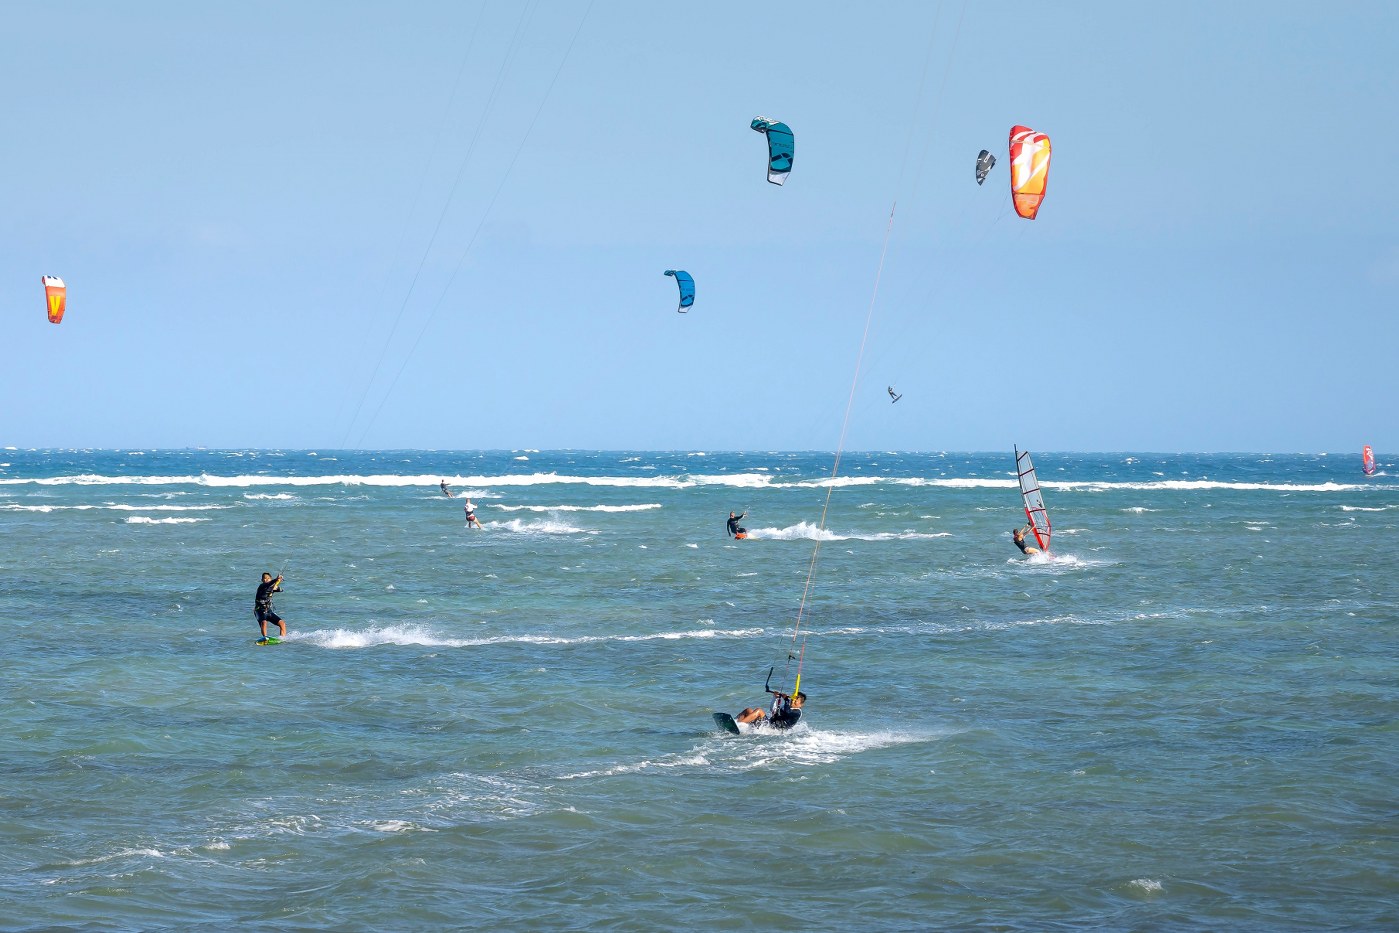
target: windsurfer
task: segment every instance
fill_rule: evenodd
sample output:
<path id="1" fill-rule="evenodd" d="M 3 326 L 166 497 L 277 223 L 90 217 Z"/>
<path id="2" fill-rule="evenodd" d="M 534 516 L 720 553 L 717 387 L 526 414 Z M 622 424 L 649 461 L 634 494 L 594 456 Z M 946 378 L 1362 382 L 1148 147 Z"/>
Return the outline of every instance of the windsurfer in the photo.
<path id="1" fill-rule="evenodd" d="M 758 723 L 765 720 L 774 728 L 786 730 L 795 726 L 800 719 L 806 696 L 803 692 L 798 692 L 793 696 L 774 691 L 768 691 L 774 696 L 769 712 L 759 707 L 746 708 L 734 720 L 738 723 Z"/>
<path id="2" fill-rule="evenodd" d="M 738 522 L 746 516 L 746 512 L 740 513 L 736 515 L 732 510 L 727 521 L 727 534 L 731 537 L 741 538 L 747 536 L 747 529 L 740 526 Z"/>
<path id="3" fill-rule="evenodd" d="M 1030 556 L 1040 554 L 1040 549 L 1027 545 L 1027 533 L 1032 530 L 1032 526 L 1028 524 L 1012 531 L 1013 542 L 1025 555 Z"/>

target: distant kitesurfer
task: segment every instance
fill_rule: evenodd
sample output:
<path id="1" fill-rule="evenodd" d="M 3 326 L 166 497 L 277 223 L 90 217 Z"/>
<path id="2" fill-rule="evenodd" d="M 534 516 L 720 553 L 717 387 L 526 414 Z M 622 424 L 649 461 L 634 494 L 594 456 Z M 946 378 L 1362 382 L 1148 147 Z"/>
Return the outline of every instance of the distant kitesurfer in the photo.
<path id="1" fill-rule="evenodd" d="M 736 515 L 732 510 L 727 521 L 727 532 L 728 536 L 741 539 L 747 537 L 747 529 L 740 526 L 738 522 L 746 516 L 746 512 L 740 513 Z"/>
<path id="2" fill-rule="evenodd" d="M 896 393 L 894 386 L 888 386 L 887 391 L 892 401 L 891 403 L 896 402 L 901 398 L 901 394 Z"/>
<path id="3" fill-rule="evenodd" d="M 477 518 L 476 513 L 476 507 L 468 496 L 464 506 L 464 513 L 468 529 L 474 525 L 478 529 L 482 529 L 483 527 Z"/>
<path id="4" fill-rule="evenodd" d="M 1012 531 L 1013 542 L 1025 555 L 1030 556 L 1036 555 L 1040 553 L 1039 549 L 1028 545 L 1026 536 L 1028 532 L 1032 531 L 1032 526 L 1028 524 Z"/>
<path id="5" fill-rule="evenodd" d="M 269 622 L 275 623 L 279 628 L 281 637 L 286 637 L 287 629 L 284 620 L 274 612 L 272 602 L 273 594 L 280 591 L 280 584 L 283 578 L 280 574 L 274 579 L 270 573 L 264 572 L 262 576 L 262 581 L 257 589 L 255 599 L 255 617 L 260 627 L 261 634 L 263 639 L 267 639 L 267 626 Z"/>
<path id="6" fill-rule="evenodd" d="M 454 494 L 451 492 L 444 479 L 440 483 L 441 492 L 448 498 L 454 497 Z"/>
<path id="7" fill-rule="evenodd" d="M 783 730 L 792 728 L 800 719 L 806 696 L 802 691 L 792 696 L 775 691 L 768 691 L 774 697 L 770 709 L 766 712 L 758 707 L 746 708 L 734 720 L 738 723 L 758 723 L 765 720 L 774 728 Z"/>

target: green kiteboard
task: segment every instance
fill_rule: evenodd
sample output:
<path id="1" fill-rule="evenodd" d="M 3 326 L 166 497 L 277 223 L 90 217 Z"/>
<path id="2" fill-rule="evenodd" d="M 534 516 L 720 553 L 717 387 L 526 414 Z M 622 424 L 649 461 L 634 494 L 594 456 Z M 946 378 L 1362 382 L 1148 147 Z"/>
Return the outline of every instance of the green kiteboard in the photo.
<path id="1" fill-rule="evenodd" d="M 258 646 L 274 645 L 278 645 L 282 643 L 282 639 L 275 636 L 269 636 L 255 640 L 254 644 Z"/>
<path id="2" fill-rule="evenodd" d="M 730 714 L 721 712 L 716 712 L 712 714 L 717 726 L 724 731 L 736 735 L 742 735 L 740 730 L 734 719 Z"/>

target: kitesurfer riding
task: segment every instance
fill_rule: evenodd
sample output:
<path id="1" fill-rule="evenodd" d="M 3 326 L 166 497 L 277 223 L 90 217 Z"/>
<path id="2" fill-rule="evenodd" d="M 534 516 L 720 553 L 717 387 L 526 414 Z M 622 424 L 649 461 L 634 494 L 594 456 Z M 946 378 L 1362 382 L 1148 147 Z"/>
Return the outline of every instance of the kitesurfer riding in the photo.
<path id="1" fill-rule="evenodd" d="M 448 498 L 454 497 L 454 494 L 451 492 L 444 479 L 440 483 L 441 492 Z"/>
<path id="2" fill-rule="evenodd" d="M 468 529 L 474 525 L 478 529 L 482 529 L 483 527 L 475 515 L 476 507 L 468 496 L 464 506 L 464 513 Z"/>
<path id="3" fill-rule="evenodd" d="M 773 699 L 770 710 L 766 712 L 760 707 L 745 708 L 734 720 L 738 723 L 758 723 L 765 720 L 774 728 L 784 730 L 792 728 L 800 719 L 806 696 L 803 692 L 798 691 L 794 696 L 770 690 Z"/>
<path id="4" fill-rule="evenodd" d="M 283 578 L 280 574 L 274 579 L 269 572 L 263 572 L 262 581 L 257 589 L 255 597 L 255 618 L 259 624 L 262 638 L 267 639 L 267 626 L 269 622 L 275 623 L 279 628 L 281 637 L 286 637 L 287 629 L 284 620 L 274 612 L 272 602 L 273 594 L 280 591 L 280 584 Z"/>
<path id="5" fill-rule="evenodd" d="M 727 521 L 727 532 L 728 536 L 736 538 L 744 538 L 747 534 L 747 529 L 740 526 L 738 522 L 746 516 L 746 512 L 740 513 L 736 515 L 732 510 Z"/>
<path id="6" fill-rule="evenodd" d="M 1032 531 L 1032 526 L 1028 524 L 1012 531 L 1013 542 L 1025 555 L 1030 556 L 1036 555 L 1040 553 L 1039 549 L 1028 545 L 1026 536 L 1028 532 Z"/>

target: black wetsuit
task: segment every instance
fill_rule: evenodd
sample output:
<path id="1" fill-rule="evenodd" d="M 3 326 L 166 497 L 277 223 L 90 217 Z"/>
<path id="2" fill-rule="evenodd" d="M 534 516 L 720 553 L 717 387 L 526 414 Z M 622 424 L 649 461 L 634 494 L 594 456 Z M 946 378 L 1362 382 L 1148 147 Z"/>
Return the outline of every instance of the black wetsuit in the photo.
<path id="1" fill-rule="evenodd" d="M 734 536 L 741 532 L 746 532 L 746 529 L 739 526 L 739 522 L 746 514 L 746 512 L 734 517 L 730 517 L 727 521 L 728 535 Z"/>
<path id="2" fill-rule="evenodd" d="M 272 600 L 274 592 L 278 592 L 278 581 L 274 579 L 260 584 L 256 593 L 254 610 L 256 619 L 259 623 L 266 622 L 278 623 L 282 621 L 273 610 Z"/>
<path id="3" fill-rule="evenodd" d="M 767 722 L 775 729 L 789 729 L 796 725 L 801 716 L 801 710 L 792 706 L 789 698 L 782 696 L 776 696 Z"/>

